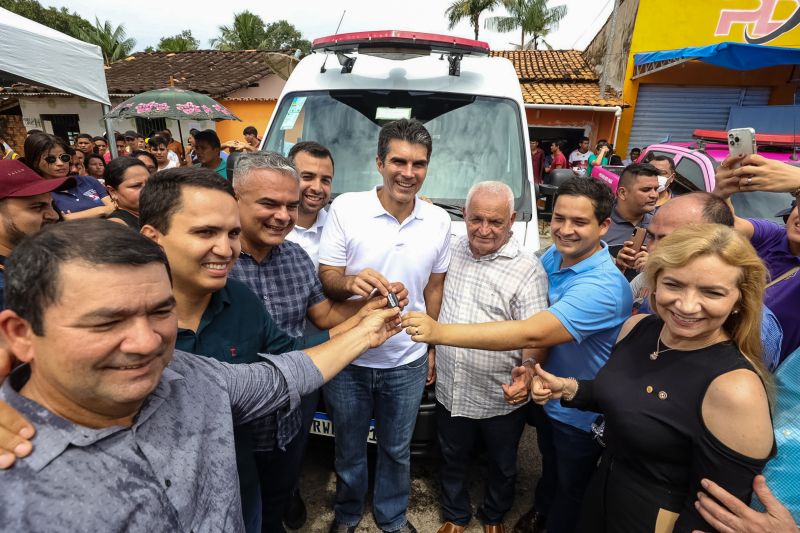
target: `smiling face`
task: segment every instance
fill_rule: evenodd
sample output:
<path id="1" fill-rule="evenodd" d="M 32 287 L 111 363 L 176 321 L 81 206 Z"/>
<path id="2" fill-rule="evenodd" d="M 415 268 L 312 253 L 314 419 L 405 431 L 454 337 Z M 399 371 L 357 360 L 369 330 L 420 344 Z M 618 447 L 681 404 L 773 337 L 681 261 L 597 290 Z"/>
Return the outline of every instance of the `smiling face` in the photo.
<path id="1" fill-rule="evenodd" d="M 470 250 L 475 257 L 482 257 L 498 251 L 511 238 L 511 230 L 516 214 L 510 210 L 507 198 L 503 195 L 483 191 L 479 191 L 471 197 L 469 203 L 464 210 L 464 217 L 466 224 Z"/>
<path id="2" fill-rule="evenodd" d="M 600 249 L 601 238 L 607 233 L 610 223 L 610 218 L 598 223 L 595 216 L 593 203 L 587 196 L 561 195 L 557 197 L 551 222 L 551 234 L 553 242 L 562 257 L 562 269 L 578 263 Z"/>
<path id="3" fill-rule="evenodd" d="M 232 196 L 222 191 L 184 185 L 181 192 L 181 206 L 171 217 L 167 234 L 163 234 L 150 226 L 144 226 L 142 232 L 163 247 L 169 261 L 175 287 L 192 293 L 210 294 L 224 287 L 229 273 L 241 251 L 239 236 L 241 232 L 237 202 Z"/>
<path id="4" fill-rule="evenodd" d="M 42 155 L 36 165 L 39 172 L 45 179 L 63 178 L 67 176 L 69 172 L 72 158 L 64 150 L 61 146 L 55 146 Z M 48 158 L 51 162 L 48 163 Z"/>
<path id="5" fill-rule="evenodd" d="M 164 264 L 154 263 L 141 266 L 106 265 L 89 265 L 76 261 L 70 261 L 60 266 L 59 283 L 71 290 L 62 292 L 59 301 L 48 306 L 43 313 L 44 334 L 38 337 L 32 333 L 29 353 L 32 376 L 25 388 L 32 387 L 39 391 L 45 390 L 55 405 L 48 402 L 48 407 L 59 413 L 91 412 L 109 418 L 119 418 L 136 412 L 146 397 L 154 390 L 171 358 L 177 333 L 177 319 L 174 311 L 175 303 Z M 96 286 L 102 286 L 104 291 L 95 291 Z"/>
<path id="6" fill-rule="evenodd" d="M 715 340 L 721 340 L 727 337 L 723 329 L 724 324 L 741 299 L 738 285 L 742 272 L 741 268 L 728 264 L 715 255 L 705 255 L 696 258 L 679 268 L 667 268 L 658 274 L 654 295 L 656 312 L 665 322 L 665 342 L 683 342 L 695 343 L 699 346 Z"/>
<path id="7" fill-rule="evenodd" d="M 237 185 L 237 194 L 242 226 L 242 233 L 251 253 L 265 252 L 282 243 L 295 224 L 298 216 L 300 187 L 294 177 L 269 169 L 253 169 L 247 174 L 241 188 Z"/>
<path id="8" fill-rule="evenodd" d="M 331 159 L 327 157 L 318 158 L 307 152 L 300 151 L 295 155 L 294 162 L 300 176 L 300 211 L 309 215 L 316 215 L 321 209 L 325 207 L 330 199 L 333 176 L 333 165 Z"/>
<path id="9" fill-rule="evenodd" d="M 139 197 L 142 189 L 150 176 L 148 169 L 139 165 L 128 168 L 124 173 L 122 183 L 120 183 L 119 188 L 108 187 L 109 193 L 119 208 L 137 214 L 139 209 Z"/>
<path id="10" fill-rule="evenodd" d="M 389 203 L 398 206 L 413 203 L 417 193 L 422 187 L 428 170 L 428 157 L 427 148 L 422 144 L 413 144 L 403 140 L 393 139 L 388 142 L 388 150 L 384 161 L 376 158 L 378 170 L 383 178 L 383 187 L 382 192 Z"/>

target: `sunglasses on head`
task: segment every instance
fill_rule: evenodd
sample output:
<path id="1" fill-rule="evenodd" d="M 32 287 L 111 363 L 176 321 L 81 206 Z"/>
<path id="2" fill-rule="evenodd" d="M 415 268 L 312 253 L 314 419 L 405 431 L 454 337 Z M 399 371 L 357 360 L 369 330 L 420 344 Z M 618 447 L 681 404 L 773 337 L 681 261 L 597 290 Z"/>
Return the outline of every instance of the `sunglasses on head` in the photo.
<path id="1" fill-rule="evenodd" d="M 71 163 L 71 156 L 68 154 L 62 154 L 58 156 L 49 155 L 43 158 L 44 161 L 49 164 L 54 164 L 58 160 L 64 163 Z"/>

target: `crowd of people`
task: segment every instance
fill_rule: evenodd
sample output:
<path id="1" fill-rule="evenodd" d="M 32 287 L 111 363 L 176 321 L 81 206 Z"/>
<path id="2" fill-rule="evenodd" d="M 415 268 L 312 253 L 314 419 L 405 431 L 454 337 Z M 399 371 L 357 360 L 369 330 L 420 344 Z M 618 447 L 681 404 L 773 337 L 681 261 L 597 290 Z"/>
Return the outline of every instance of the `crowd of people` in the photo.
<path id="1" fill-rule="evenodd" d="M 330 204 L 335 167 L 333 153 L 313 140 L 296 143 L 286 156 L 258 150 L 257 131 L 247 128 L 245 142 L 222 144 L 214 131 L 191 131 L 188 151 L 175 145 L 168 130 L 145 139 L 132 131 L 115 138 L 122 155 L 109 159 L 106 138 L 81 134 L 72 146 L 52 134 L 32 133 L 21 157 L 0 160 L 0 380 L 0 523 L 14 531 L 111 530 L 282 532 L 303 527 L 307 514 L 298 485 L 308 434 L 321 391 L 335 430 L 336 491 L 330 532 L 353 533 L 365 514 L 368 486 L 367 438 L 373 418 L 377 445 L 371 511 L 381 531 L 410 533 L 410 443 L 424 387 L 435 385 L 437 433 L 441 454 L 441 533 L 462 533 L 475 516 L 486 533 L 502 533 L 515 496 L 519 442 L 526 423 L 534 425 L 543 468 L 530 510 L 511 528 L 515 532 L 653 531 L 796 532 L 800 515 L 798 413 L 800 406 L 800 275 L 800 169 L 756 156 L 726 159 L 718 169 L 714 193 L 673 194 L 674 162 L 665 157 L 639 163 L 633 149 L 615 194 L 605 184 L 581 175 L 560 184 L 550 225 L 553 245 L 534 255 L 514 235 L 515 197 L 508 185 L 488 179 L 471 187 L 462 212 L 466 234 L 454 236 L 450 214 L 419 197 L 435 144 L 427 128 L 412 119 L 384 124 L 376 144 L 378 187 L 340 195 Z M 784 212 L 785 224 L 738 218 L 729 199 L 733 192 L 790 192 L 796 199 Z M 549 163 L 532 147 L 535 170 L 607 164 L 611 150 L 602 140 L 591 153 L 587 138 L 567 160 L 562 143 L 553 143 Z M 488 464 L 482 499 L 474 510 L 467 488 L 471 461 L 480 441 Z M 228 164 L 226 149 L 242 152 Z"/>

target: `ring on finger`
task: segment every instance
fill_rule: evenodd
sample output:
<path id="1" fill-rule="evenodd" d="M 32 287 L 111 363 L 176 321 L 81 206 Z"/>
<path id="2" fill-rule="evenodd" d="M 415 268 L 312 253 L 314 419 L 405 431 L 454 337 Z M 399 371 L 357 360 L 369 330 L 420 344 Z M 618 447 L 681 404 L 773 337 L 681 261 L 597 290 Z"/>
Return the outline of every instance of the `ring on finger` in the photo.
<path id="1" fill-rule="evenodd" d="M 752 181 L 752 177 L 748 177 L 746 181 L 746 183 L 748 186 L 751 185 Z"/>

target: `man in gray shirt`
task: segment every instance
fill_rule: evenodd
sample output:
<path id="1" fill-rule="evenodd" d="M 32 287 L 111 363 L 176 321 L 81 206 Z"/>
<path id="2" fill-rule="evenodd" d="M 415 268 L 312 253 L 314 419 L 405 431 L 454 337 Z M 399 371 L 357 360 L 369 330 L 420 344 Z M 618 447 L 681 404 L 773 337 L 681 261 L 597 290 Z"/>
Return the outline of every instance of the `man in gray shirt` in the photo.
<path id="1" fill-rule="evenodd" d="M 16 369 L 0 389 L 0 398 L 28 418 L 36 429 L 33 454 L 0 473 L 0 524 L 12 531 L 235 531 L 243 531 L 233 440 L 233 427 L 299 402 L 299 397 L 318 387 L 367 349 L 379 345 L 397 331 L 394 310 L 374 311 L 353 329 L 318 347 L 271 358 L 269 362 L 247 365 L 229 365 L 174 350 L 177 322 L 166 258 L 158 246 L 127 228 L 103 220 L 85 220 L 51 226 L 21 244 L 6 264 L 7 309 L 0 314 L 0 334 L 11 353 L 26 365 Z"/>

